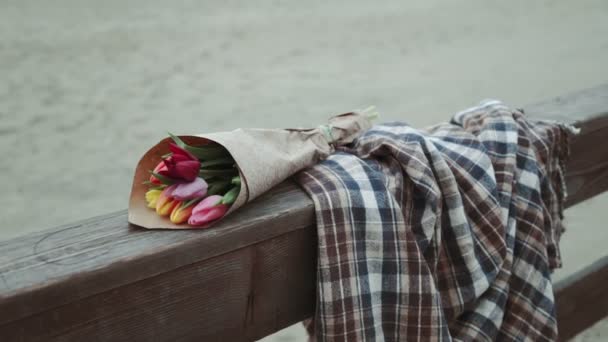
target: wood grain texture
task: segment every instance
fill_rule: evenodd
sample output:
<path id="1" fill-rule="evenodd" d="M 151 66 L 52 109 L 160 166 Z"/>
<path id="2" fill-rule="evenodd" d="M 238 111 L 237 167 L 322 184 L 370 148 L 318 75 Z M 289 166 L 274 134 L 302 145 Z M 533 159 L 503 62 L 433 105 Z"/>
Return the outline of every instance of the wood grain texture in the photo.
<path id="1" fill-rule="evenodd" d="M 608 256 L 605 256 L 591 265 L 556 284 L 554 290 L 556 298 L 556 302 L 559 326 L 559 335 L 561 340 L 568 340 L 608 315 Z"/>
<path id="2" fill-rule="evenodd" d="M 567 178 L 566 176 L 568 196 L 566 203 L 566 208 L 574 205 L 608 190 L 608 114 L 595 120 L 599 126 L 605 127 L 600 130 L 582 127 L 580 135 L 574 138 L 571 144 L 571 151 L 570 158 L 567 164 Z"/>
<path id="3" fill-rule="evenodd" d="M 314 305 L 316 238 L 313 202 L 292 181 L 287 181 L 230 217 L 213 229 L 184 231 L 150 231 L 127 225 L 126 212 L 120 212 L 6 241 L 0 243 L 0 341 L 56 340 L 61 341 L 104 340 L 128 341 L 254 340 L 312 315 Z M 601 144 L 608 135 L 608 85 L 526 107 L 526 112 L 536 118 L 552 118 L 574 124 L 581 128 L 581 135 L 572 141 L 572 156 L 568 172 L 569 206 L 608 189 L 608 149 Z"/>
<path id="4" fill-rule="evenodd" d="M 313 278 L 307 277 L 305 273 L 293 272 L 287 267 L 310 268 L 316 252 L 314 234 L 308 234 L 308 230 L 297 230 L 266 241 L 148 278 L 88 297 L 21 319 L 0 326 L 2 341 L 144 341 L 215 341 L 221 338 L 227 341 L 246 341 L 260 338 L 289 325 L 292 319 L 305 319 L 312 310 L 315 286 Z M 293 296 L 292 288 L 302 291 L 300 296 Z"/>
<path id="5" fill-rule="evenodd" d="M 293 182 L 285 182 L 256 202 L 243 208 L 239 213 L 228 218 L 214 229 L 179 231 L 151 231 L 128 225 L 124 211 L 95 218 L 78 223 L 29 235 L 0 243 L 0 324 L 23 318 L 41 311 L 157 275 L 264 241 L 290 232 L 312 227 L 314 220 L 313 203 Z"/>

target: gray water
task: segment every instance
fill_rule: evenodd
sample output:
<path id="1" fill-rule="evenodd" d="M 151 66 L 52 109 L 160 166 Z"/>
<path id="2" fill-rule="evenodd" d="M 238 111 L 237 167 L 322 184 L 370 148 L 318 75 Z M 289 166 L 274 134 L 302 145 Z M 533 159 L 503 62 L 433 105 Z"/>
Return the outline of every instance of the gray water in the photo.
<path id="1" fill-rule="evenodd" d="M 0 163 L 0 240 L 125 208 L 132 175 L 138 157 L 169 130 L 178 133 L 205 132 L 243 127 L 284 127 L 311 126 L 321 123 L 329 115 L 375 104 L 383 120 L 402 120 L 419 127 L 447 120 L 451 114 L 490 96 L 518 106 L 608 81 L 608 1 L 469 1 L 463 4 L 437 0 L 416 2 L 322 1 L 83 1 L 56 0 L 51 2 L 1 0 L 0 5 L 0 147 L 4 163 Z M 564 238 L 565 269 L 556 275 L 557 279 L 606 253 L 608 196 L 602 196 L 568 212 L 569 229 Z M 608 335 L 608 324 L 601 323 L 580 338 L 591 341 Z M 303 340 L 302 329 L 294 328 L 283 333 L 284 340 Z"/>

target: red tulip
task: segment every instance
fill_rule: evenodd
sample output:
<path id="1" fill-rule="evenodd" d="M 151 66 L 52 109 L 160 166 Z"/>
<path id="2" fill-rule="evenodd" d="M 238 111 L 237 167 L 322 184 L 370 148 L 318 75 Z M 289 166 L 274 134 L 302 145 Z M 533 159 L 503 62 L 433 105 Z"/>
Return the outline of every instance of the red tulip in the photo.
<path id="1" fill-rule="evenodd" d="M 161 161 L 154 169 L 153 172 L 157 174 L 162 173 L 166 173 L 167 169 L 167 167 L 164 162 L 165 161 Z M 152 175 L 151 175 L 149 180 L 150 180 L 151 183 L 158 185 L 162 184 L 162 183 L 159 179 Z"/>
<path id="2" fill-rule="evenodd" d="M 167 158 L 163 161 L 167 169 L 165 170 L 159 170 L 159 174 L 175 180 L 183 180 L 189 182 L 191 182 L 197 178 L 200 166 L 200 162 L 194 155 L 180 147 L 172 143 L 169 146 L 172 155 Z"/>

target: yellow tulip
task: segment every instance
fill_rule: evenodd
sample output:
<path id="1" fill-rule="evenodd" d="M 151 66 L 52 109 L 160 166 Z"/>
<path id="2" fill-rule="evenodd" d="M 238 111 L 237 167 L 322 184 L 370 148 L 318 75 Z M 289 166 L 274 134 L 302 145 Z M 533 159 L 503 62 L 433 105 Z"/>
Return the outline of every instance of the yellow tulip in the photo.
<path id="1" fill-rule="evenodd" d="M 145 200 L 146 198 L 148 208 L 152 208 L 155 209 L 157 201 L 162 191 L 160 190 L 148 190 L 145 195 Z"/>

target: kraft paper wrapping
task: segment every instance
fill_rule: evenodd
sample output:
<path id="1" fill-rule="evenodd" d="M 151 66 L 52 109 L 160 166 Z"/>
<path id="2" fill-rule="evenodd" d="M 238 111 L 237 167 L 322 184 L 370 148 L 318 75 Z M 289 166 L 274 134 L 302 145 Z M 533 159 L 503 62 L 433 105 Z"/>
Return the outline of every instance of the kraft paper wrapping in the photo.
<path id="1" fill-rule="evenodd" d="M 215 142 L 227 149 L 235 161 L 241 177 L 241 190 L 236 200 L 226 215 L 228 215 L 304 168 L 311 166 L 333 153 L 335 146 L 348 144 L 372 126 L 367 116 L 352 112 L 330 118 L 328 124 L 314 129 L 238 129 L 234 131 L 186 136 L 180 136 L 187 144 L 195 146 Z M 159 216 L 151 209 L 146 207 L 145 194 L 149 187 L 142 183 L 150 178 L 149 172 L 160 162 L 162 156 L 168 152 L 171 139 L 166 138 L 146 152 L 136 167 L 128 209 L 128 222 L 149 229 L 178 229 L 201 228 L 210 226 L 196 227 L 185 224 L 173 224 L 168 218 Z"/>

